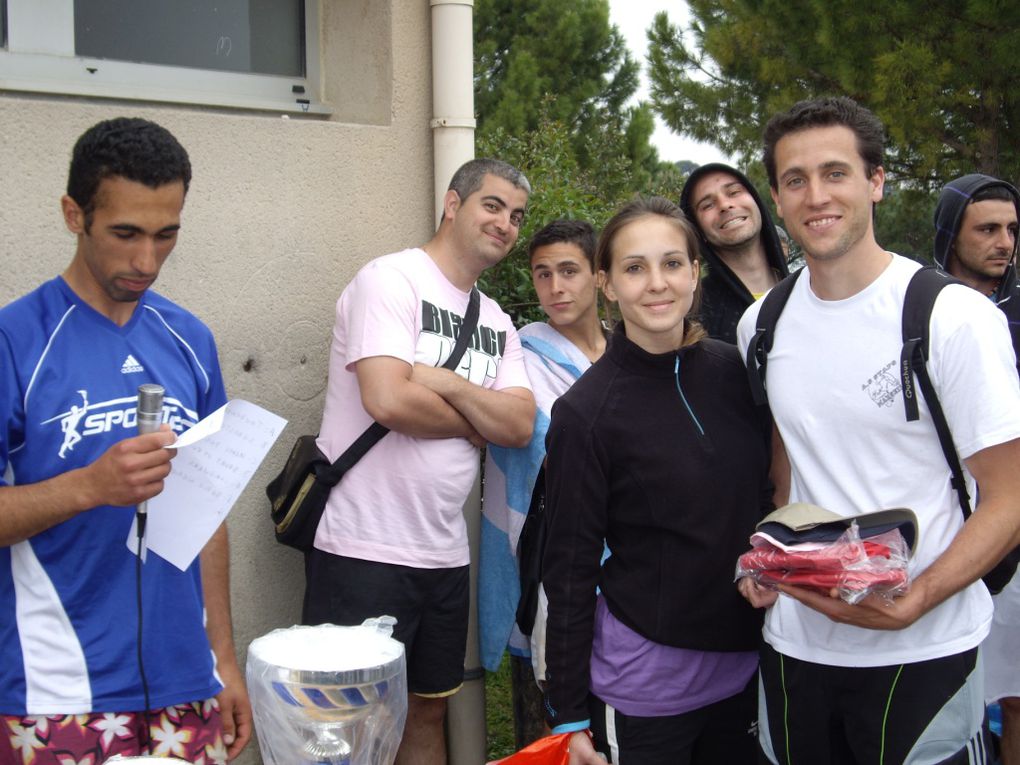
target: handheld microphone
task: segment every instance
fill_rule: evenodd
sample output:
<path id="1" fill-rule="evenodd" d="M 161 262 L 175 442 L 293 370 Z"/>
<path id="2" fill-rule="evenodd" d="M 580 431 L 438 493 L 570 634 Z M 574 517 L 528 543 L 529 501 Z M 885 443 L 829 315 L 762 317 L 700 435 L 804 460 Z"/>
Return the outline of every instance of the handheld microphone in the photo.
<path id="1" fill-rule="evenodd" d="M 138 433 L 142 435 L 158 431 L 162 421 L 162 406 L 165 389 L 157 384 L 144 384 L 138 387 L 138 398 L 136 414 Z M 145 527 L 145 521 L 147 517 L 147 500 L 137 504 L 137 520 L 138 536 L 140 540 L 144 537 Z"/>
<path id="2" fill-rule="evenodd" d="M 137 416 L 137 424 L 139 436 L 157 431 L 162 422 L 162 406 L 165 389 L 157 384 L 144 384 L 138 387 Z"/>

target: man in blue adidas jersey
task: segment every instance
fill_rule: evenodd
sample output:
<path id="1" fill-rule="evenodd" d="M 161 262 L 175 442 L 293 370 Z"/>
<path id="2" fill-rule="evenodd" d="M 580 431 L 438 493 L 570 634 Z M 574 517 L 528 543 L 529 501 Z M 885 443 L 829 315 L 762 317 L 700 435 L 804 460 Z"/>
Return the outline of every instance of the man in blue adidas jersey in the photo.
<path id="1" fill-rule="evenodd" d="M 137 504 L 158 494 L 169 471 L 174 437 L 227 401 L 212 334 L 194 315 L 149 290 L 175 245 L 191 171 L 187 153 L 167 130 L 146 120 L 121 118 L 97 124 L 80 137 L 73 152 L 66 195 L 60 200 L 65 222 L 78 241 L 73 260 L 63 273 L 0 311 L 0 764 L 45 761 L 102 762 L 115 754 L 157 753 L 195 762 L 222 763 L 240 753 L 251 734 L 251 709 L 234 652 L 230 620 L 226 528 L 221 526 L 195 563 L 184 573 L 154 554 L 142 566 L 126 544 Z M 161 431 L 137 436 L 136 395 L 141 383 L 156 383 L 166 388 Z"/>

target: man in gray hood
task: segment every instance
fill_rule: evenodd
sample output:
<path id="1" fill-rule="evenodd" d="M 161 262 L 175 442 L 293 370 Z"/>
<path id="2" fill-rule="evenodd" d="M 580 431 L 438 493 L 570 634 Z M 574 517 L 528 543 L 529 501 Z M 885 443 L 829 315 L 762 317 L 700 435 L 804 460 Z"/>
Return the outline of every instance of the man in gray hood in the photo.
<path id="1" fill-rule="evenodd" d="M 699 232 L 702 262 L 708 265 L 708 272 L 702 282 L 700 321 L 711 337 L 735 344 L 737 324 L 745 309 L 788 274 L 786 259 L 768 210 L 747 177 L 732 167 L 719 163 L 710 163 L 699 167 L 690 174 L 681 193 L 680 206 Z"/>
<path id="2" fill-rule="evenodd" d="M 1004 313 L 1008 322 L 1015 354 L 1020 357 L 1020 284 L 1017 279 L 1016 264 L 1018 219 L 1020 215 L 1020 195 L 1012 184 L 981 174 L 968 174 L 947 184 L 940 195 L 934 217 L 936 229 L 934 259 L 938 265 L 969 286 L 988 296 Z M 1010 584 L 995 598 L 995 611 L 991 631 L 982 646 L 985 669 L 986 700 L 999 702 L 1002 710 L 1002 764 L 1020 765 L 1020 664 L 1015 651 L 1015 643 L 1020 630 L 1020 577 L 1015 576 Z"/>
<path id="3" fill-rule="evenodd" d="M 1016 264 L 1018 218 L 1020 214 L 1020 193 L 1009 183 L 983 174 L 968 174 L 947 184 L 941 192 L 934 215 L 936 231 L 933 260 L 943 269 L 969 286 L 988 296 L 1006 315 L 1015 352 L 1020 356 L 1020 284 L 1017 277 Z"/>

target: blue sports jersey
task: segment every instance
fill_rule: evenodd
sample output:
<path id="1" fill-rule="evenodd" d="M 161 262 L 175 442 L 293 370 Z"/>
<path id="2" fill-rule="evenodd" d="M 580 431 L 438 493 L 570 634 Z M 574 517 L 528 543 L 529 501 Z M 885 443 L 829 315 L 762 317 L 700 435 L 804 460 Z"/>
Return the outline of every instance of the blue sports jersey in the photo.
<path id="1" fill-rule="evenodd" d="M 162 419 L 180 433 L 226 402 L 212 333 L 196 317 L 157 294 L 145 292 L 129 322 L 121 328 L 86 304 L 58 276 L 0 311 L 0 484 L 32 484 L 92 463 L 114 443 L 136 434 L 137 388 L 142 383 L 156 383 L 166 388 Z M 31 538 L 0 551 L 0 714 L 48 714 L 142 710 L 144 700 L 137 659 L 136 557 L 125 547 L 135 508 L 103 506 L 82 513 Z M 184 573 L 152 553 L 142 567 L 144 665 L 152 708 L 209 698 L 221 690 L 205 630 L 200 572 L 197 561 Z"/>

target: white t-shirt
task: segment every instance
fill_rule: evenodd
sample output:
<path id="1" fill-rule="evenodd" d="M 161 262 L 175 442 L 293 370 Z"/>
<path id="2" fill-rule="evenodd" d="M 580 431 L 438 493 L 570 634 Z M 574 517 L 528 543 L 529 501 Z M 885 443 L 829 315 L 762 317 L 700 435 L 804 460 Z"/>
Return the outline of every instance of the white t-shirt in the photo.
<path id="1" fill-rule="evenodd" d="M 906 422 L 899 373 L 902 305 L 906 287 L 918 264 L 896 255 L 885 271 L 868 287 L 846 300 L 822 301 L 811 290 L 809 273 L 799 279 L 779 320 L 767 368 L 769 402 L 792 465 L 790 502 L 810 502 L 847 516 L 883 508 L 913 508 L 919 519 L 919 542 L 909 569 L 914 578 L 948 548 L 964 521 L 928 409 L 919 395 L 921 421 Z M 983 449 L 1020 437 L 1020 390 L 1011 343 L 1003 314 L 983 296 L 967 287 L 951 285 L 940 292 L 931 318 L 929 371 L 962 460 Z M 877 666 L 927 660 L 965 651 L 979 644 L 989 629 L 993 604 L 980 580 L 926 614 L 912 626 L 900 631 L 875 631 L 837 623 L 783 595 L 767 614 L 764 637 L 777 651 L 799 659 L 835 666 Z M 738 327 L 738 343 L 746 350 L 761 302 L 749 307 Z M 972 498 L 976 496 L 972 477 L 967 473 Z"/>
<path id="2" fill-rule="evenodd" d="M 390 431 L 349 471 L 331 494 L 314 542 L 317 548 L 342 556 L 422 568 L 442 568 L 468 565 L 469 553 L 462 507 L 479 471 L 479 451 L 465 438 L 423 439 Z M 368 357 L 389 356 L 413 363 L 441 366 L 450 354 L 470 296 L 450 283 L 424 250 L 415 248 L 378 258 L 361 269 L 339 298 L 330 357 L 329 379 L 318 447 L 333 461 L 373 422 L 362 406 L 354 363 Z M 516 387 L 530 388 L 519 340 L 510 318 L 490 299 L 482 295 L 476 332 L 456 371 L 475 384 L 498 390 Z"/>

